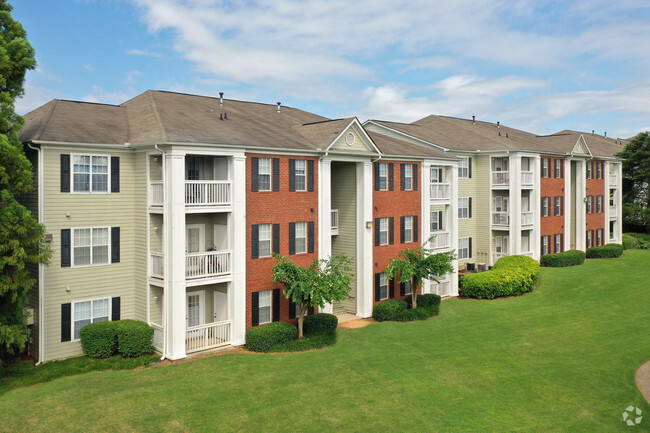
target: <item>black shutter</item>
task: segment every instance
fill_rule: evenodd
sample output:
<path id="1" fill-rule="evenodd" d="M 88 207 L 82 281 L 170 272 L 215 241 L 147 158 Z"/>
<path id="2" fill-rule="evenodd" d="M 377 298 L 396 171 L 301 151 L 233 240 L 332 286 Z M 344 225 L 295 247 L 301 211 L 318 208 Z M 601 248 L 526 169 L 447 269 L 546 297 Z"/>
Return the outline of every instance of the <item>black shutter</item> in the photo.
<path id="1" fill-rule="evenodd" d="M 557 159 L 553 159 L 553 177 L 556 177 L 555 174 L 557 171 L 559 160 Z"/>
<path id="2" fill-rule="evenodd" d="M 253 326 L 258 326 L 259 324 L 259 292 L 253 292 L 251 295 L 252 323 L 250 324 Z"/>
<path id="3" fill-rule="evenodd" d="M 438 182 L 441 183 L 443 182 L 443 171 L 444 169 L 442 167 L 438 169 Z"/>
<path id="4" fill-rule="evenodd" d="M 418 190 L 418 166 L 417 164 L 413 164 L 412 175 L 413 176 L 412 180 L 413 190 L 416 191 Z"/>
<path id="5" fill-rule="evenodd" d="M 255 157 L 252 157 L 251 162 L 251 191 L 255 192 L 260 190 L 259 189 L 259 158 Z"/>
<path id="6" fill-rule="evenodd" d="M 375 301 L 380 301 L 380 273 L 376 273 L 375 276 Z"/>
<path id="7" fill-rule="evenodd" d="M 405 283 L 401 282 L 400 283 L 400 296 L 405 296 Z"/>
<path id="8" fill-rule="evenodd" d="M 388 189 L 391 191 L 395 190 L 394 189 L 394 164 L 389 162 L 388 167 Z"/>
<path id="9" fill-rule="evenodd" d="M 308 308 L 307 315 L 313 315 L 315 311 L 314 307 L 310 305 Z"/>
<path id="10" fill-rule="evenodd" d="M 70 192 L 70 154 L 60 154 L 60 192 Z"/>
<path id="11" fill-rule="evenodd" d="M 390 217 L 389 220 L 389 244 L 392 245 L 394 244 L 394 217 Z"/>
<path id="12" fill-rule="evenodd" d="M 405 237 L 405 217 L 403 216 L 401 217 L 400 218 L 400 243 L 404 243 Z"/>
<path id="13" fill-rule="evenodd" d="M 111 263 L 120 263 L 120 227 L 111 227 Z"/>
<path id="14" fill-rule="evenodd" d="M 289 163 L 289 190 L 291 191 L 295 191 L 295 160 L 290 158 Z"/>
<path id="15" fill-rule="evenodd" d="M 289 225 L 289 254 L 294 256 L 295 252 L 295 222 L 290 222 Z"/>
<path id="16" fill-rule="evenodd" d="M 272 304 L 273 313 L 272 311 L 273 317 L 271 321 L 276 322 L 280 320 L 280 288 L 275 288 L 277 289 L 273 289 L 272 298 Z"/>
<path id="17" fill-rule="evenodd" d="M 472 178 L 472 157 L 468 158 L 468 178 Z"/>
<path id="18" fill-rule="evenodd" d="M 404 191 L 405 189 L 405 164 L 400 164 L 400 190 Z"/>
<path id="19" fill-rule="evenodd" d="M 390 280 L 389 283 L 389 296 L 390 298 L 394 298 L 395 296 L 395 282 L 394 280 Z"/>
<path id="20" fill-rule="evenodd" d="M 418 242 L 419 232 L 419 226 L 418 219 L 418 215 L 414 215 L 413 218 L 412 222 L 413 224 L 412 231 L 413 229 L 413 242 Z"/>
<path id="21" fill-rule="evenodd" d="M 443 215 L 442 211 L 439 211 L 438 214 L 438 228 L 439 230 L 443 230 Z"/>
<path id="22" fill-rule="evenodd" d="M 273 158 L 272 163 L 273 165 L 272 169 L 273 185 L 272 187 L 273 191 L 279 191 L 280 187 L 280 162 L 279 158 Z"/>
<path id="23" fill-rule="evenodd" d="M 254 260 L 255 259 L 259 257 L 259 226 L 257 225 L 252 225 L 251 236 L 251 256 Z"/>
<path id="24" fill-rule="evenodd" d="M 472 197 L 469 197 L 468 200 L 468 218 L 472 218 Z"/>
<path id="25" fill-rule="evenodd" d="M 561 237 L 561 252 L 565 251 L 564 250 L 564 235 L 562 232 Z"/>
<path id="26" fill-rule="evenodd" d="M 379 246 L 380 244 L 380 218 L 375 218 L 375 246 Z"/>
<path id="27" fill-rule="evenodd" d="M 272 244 L 273 242 L 272 248 L 272 252 L 278 254 L 280 253 L 280 224 L 273 224 L 272 229 L 272 238 L 273 236 Z"/>
<path id="28" fill-rule="evenodd" d="M 374 167 L 374 190 L 377 191 L 379 190 L 379 164 L 381 163 L 375 162 Z"/>
<path id="29" fill-rule="evenodd" d="M 296 318 L 296 314 L 297 304 L 291 301 L 289 301 L 289 319 L 293 319 Z"/>
<path id="30" fill-rule="evenodd" d="M 111 300 L 111 320 L 114 321 L 119 321 L 121 318 L 121 298 L 119 297 L 113 297 Z"/>
<path id="31" fill-rule="evenodd" d="M 71 229 L 61 229 L 61 267 L 71 267 Z"/>
<path id="32" fill-rule="evenodd" d="M 71 341 L 71 302 L 66 304 L 61 304 L 61 342 Z"/>
<path id="33" fill-rule="evenodd" d="M 472 240 L 471 236 L 468 240 L 468 258 L 471 258 L 472 256 Z"/>
<path id="34" fill-rule="evenodd" d="M 120 192 L 120 157 L 111 157 L 111 192 L 115 193 Z"/>
<path id="35" fill-rule="evenodd" d="M 564 169 L 565 164 L 565 160 L 563 158 L 561 161 L 561 177 L 564 178 L 565 172 L 565 167 Z"/>
<path id="36" fill-rule="evenodd" d="M 564 196 L 563 196 L 560 198 L 561 202 L 561 215 L 564 215 Z"/>
<path id="37" fill-rule="evenodd" d="M 308 225 L 308 253 L 313 253 L 315 250 L 315 224 L 313 221 L 307 223 Z"/>
<path id="38" fill-rule="evenodd" d="M 308 191 L 314 191 L 314 160 L 309 160 L 307 161 L 308 175 Z"/>

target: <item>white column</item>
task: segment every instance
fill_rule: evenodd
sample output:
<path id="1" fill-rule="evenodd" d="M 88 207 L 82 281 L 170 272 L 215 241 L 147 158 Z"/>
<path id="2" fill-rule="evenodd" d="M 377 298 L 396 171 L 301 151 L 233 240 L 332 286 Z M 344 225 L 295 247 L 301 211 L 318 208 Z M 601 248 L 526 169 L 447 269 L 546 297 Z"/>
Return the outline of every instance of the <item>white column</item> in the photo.
<path id="1" fill-rule="evenodd" d="M 509 212 L 510 217 L 508 255 L 521 254 L 521 202 L 521 154 L 515 154 L 510 156 L 509 165 L 510 180 L 509 181 L 509 201 L 510 205 Z"/>
<path id="2" fill-rule="evenodd" d="M 236 155 L 233 159 L 232 197 L 233 204 L 231 236 L 232 254 L 232 283 L 228 289 L 232 291 L 230 298 L 232 315 L 231 319 L 232 327 L 232 345 L 245 345 L 246 317 L 246 225 L 246 159 L 243 153 Z"/>
<path id="3" fill-rule="evenodd" d="M 565 163 L 564 194 L 564 242 L 563 251 L 570 250 L 572 233 L 571 230 L 571 221 L 573 217 L 571 210 L 572 206 L 572 200 L 575 200 L 571 192 L 572 167 L 571 160 L 567 157 L 564 162 Z"/>
<path id="4" fill-rule="evenodd" d="M 617 185 L 615 193 L 615 202 L 617 211 L 615 229 L 616 227 L 616 231 L 615 236 L 616 236 L 617 242 L 622 244 L 622 225 L 623 221 L 622 212 L 623 205 L 622 190 L 622 180 L 623 176 L 622 171 L 622 163 L 617 163 L 615 167 L 615 171 L 617 176 Z M 609 225 L 609 221 L 607 221 L 607 225 Z M 609 201 L 609 198 L 606 199 Z"/>
<path id="5" fill-rule="evenodd" d="M 450 249 L 457 254 L 458 248 L 458 238 L 459 234 L 458 229 L 458 189 L 459 185 L 458 180 L 458 169 L 457 165 L 453 165 L 447 168 L 448 172 L 447 178 L 450 185 L 450 203 L 447 207 L 447 221 L 450 239 Z M 452 263 L 454 270 L 451 276 L 451 296 L 458 296 L 458 261 L 456 258 Z"/>
<path id="6" fill-rule="evenodd" d="M 540 240 L 541 232 L 541 157 L 538 155 L 532 158 L 531 166 L 531 170 L 533 173 L 533 180 L 534 184 L 532 189 L 530 192 L 530 206 L 533 213 L 533 219 L 534 223 L 530 238 L 530 248 L 533 253 L 532 257 L 536 260 L 540 260 L 541 250 Z"/>
<path id="7" fill-rule="evenodd" d="M 357 212 L 357 315 L 364 317 L 368 317 L 372 316 L 373 300 L 373 228 L 366 227 L 366 222 L 373 222 L 373 163 L 369 160 L 357 164 L 357 203 L 358 207 Z"/>
<path id="8" fill-rule="evenodd" d="M 331 211 L 331 159 L 327 158 L 319 159 L 318 170 L 318 209 L 319 214 L 318 235 L 318 255 L 319 259 L 326 259 L 332 256 Z M 333 314 L 333 304 L 326 304 L 322 311 L 326 313 Z"/>
<path id="9" fill-rule="evenodd" d="M 165 229 L 166 234 L 165 239 L 166 244 L 164 264 L 166 299 L 167 327 L 166 331 L 167 345 L 167 357 L 173 360 L 186 357 L 185 337 L 186 331 L 186 306 L 185 243 L 185 170 L 184 153 L 172 151 L 165 154 L 166 173 L 164 191 L 166 220 Z"/>
<path id="10" fill-rule="evenodd" d="M 610 168 L 611 162 L 605 161 L 603 165 L 604 192 L 603 203 L 604 220 L 603 241 L 603 245 L 609 243 L 610 235 L 610 210 L 609 201 L 610 191 L 613 186 L 614 185 L 610 185 Z"/>
<path id="11" fill-rule="evenodd" d="M 576 166 L 576 198 L 575 196 L 576 204 L 576 214 L 575 218 L 576 222 L 576 232 L 575 236 L 576 240 L 576 249 L 581 250 L 585 250 L 586 244 L 586 207 L 585 203 L 586 191 L 586 160 L 578 160 Z"/>

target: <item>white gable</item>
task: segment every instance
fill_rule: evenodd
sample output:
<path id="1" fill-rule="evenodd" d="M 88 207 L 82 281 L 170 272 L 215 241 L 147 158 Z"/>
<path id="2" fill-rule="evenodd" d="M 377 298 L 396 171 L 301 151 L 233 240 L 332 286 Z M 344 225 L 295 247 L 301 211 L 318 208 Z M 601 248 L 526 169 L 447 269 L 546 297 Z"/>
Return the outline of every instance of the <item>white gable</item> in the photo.
<path id="1" fill-rule="evenodd" d="M 571 153 L 573 155 L 587 155 L 591 156 L 591 152 L 583 136 L 581 135 L 575 145 Z"/>
<path id="2" fill-rule="evenodd" d="M 336 138 L 327 148 L 328 151 L 346 152 L 353 153 L 381 153 L 372 141 L 358 121 L 355 118 Z"/>

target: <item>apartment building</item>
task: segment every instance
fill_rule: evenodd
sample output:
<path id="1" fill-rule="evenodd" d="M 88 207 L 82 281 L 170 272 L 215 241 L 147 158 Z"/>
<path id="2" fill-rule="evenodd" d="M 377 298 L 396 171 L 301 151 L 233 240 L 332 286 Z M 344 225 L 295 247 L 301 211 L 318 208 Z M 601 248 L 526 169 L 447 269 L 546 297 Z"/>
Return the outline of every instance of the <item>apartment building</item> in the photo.
<path id="1" fill-rule="evenodd" d="M 457 158 L 427 144 L 367 132 L 356 118 L 334 120 L 289 107 L 150 90 L 120 105 L 54 100 L 26 115 L 21 139 L 34 166 L 35 190 L 23 200 L 46 227 L 53 254 L 51 265 L 33 269 L 39 283 L 29 294 L 34 314 L 30 351 L 42 361 L 80 355 L 79 330 L 88 323 L 125 318 L 144 320 L 155 328 L 154 346 L 170 359 L 180 359 L 193 352 L 225 345 L 244 345 L 246 329 L 274 321 L 295 321 L 296 306 L 287 301 L 271 278 L 272 252 L 288 256 L 301 266 L 343 252 L 351 258 L 356 272 L 348 300 L 325 307 L 324 311 L 370 317 L 374 303 L 382 299 L 403 297 L 412 288 L 391 286 L 381 275 L 386 263 L 403 248 L 418 246 L 434 234 L 431 247 L 439 251 L 457 249 Z M 457 276 L 455 272 L 438 284 L 425 284 L 423 291 L 457 295 Z"/>

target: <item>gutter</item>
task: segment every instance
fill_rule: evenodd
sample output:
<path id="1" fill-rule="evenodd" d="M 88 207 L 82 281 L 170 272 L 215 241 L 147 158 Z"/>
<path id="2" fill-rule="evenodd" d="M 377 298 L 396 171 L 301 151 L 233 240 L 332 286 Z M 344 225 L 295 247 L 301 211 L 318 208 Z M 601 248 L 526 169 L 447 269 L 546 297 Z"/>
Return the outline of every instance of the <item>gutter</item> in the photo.
<path id="1" fill-rule="evenodd" d="M 168 301 L 168 281 L 163 272 L 163 297 L 162 320 L 162 335 L 163 337 L 161 361 L 166 358 L 167 334 L 167 309 L 169 304 Z M 166 179 L 165 160 L 165 151 L 160 149 L 157 144 L 153 146 L 157 151 L 161 153 L 163 188 L 164 189 Z M 167 246 L 166 237 L 163 231 L 163 236 L 162 249 L 163 257 L 167 258 Z M 166 228 L 165 223 L 168 219 L 167 216 L 169 207 L 163 202 L 163 224 Z M 150 290 L 148 287 L 147 294 L 148 299 L 150 296 Z M 147 224 L 150 225 L 150 215 Z M 163 192 L 165 199 L 168 195 Z M 147 236 L 151 236 L 149 232 Z M 150 251 L 148 253 L 150 256 Z M 149 272 L 148 268 L 147 272 Z"/>

